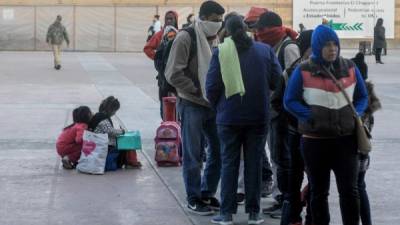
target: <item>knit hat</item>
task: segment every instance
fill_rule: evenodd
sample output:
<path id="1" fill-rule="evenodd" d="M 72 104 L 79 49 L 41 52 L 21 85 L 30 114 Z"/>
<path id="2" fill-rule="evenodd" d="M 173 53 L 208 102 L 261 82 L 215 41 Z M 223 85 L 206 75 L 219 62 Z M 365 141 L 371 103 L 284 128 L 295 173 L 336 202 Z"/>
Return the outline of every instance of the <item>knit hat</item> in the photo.
<path id="1" fill-rule="evenodd" d="M 299 44 L 300 51 L 300 55 L 303 56 L 307 50 L 308 49 L 311 47 L 311 39 L 313 31 L 314 30 L 308 30 L 301 32 L 297 40 L 298 46 Z"/>
<path id="2" fill-rule="evenodd" d="M 283 25 L 282 20 L 280 16 L 274 12 L 270 11 L 267 11 L 261 15 L 256 25 L 257 28 L 272 27 L 278 27 Z"/>
<path id="3" fill-rule="evenodd" d="M 268 9 L 260 7 L 255 7 L 253 6 L 246 15 L 244 20 L 250 27 L 256 23 L 261 15 L 266 12 L 268 11 Z"/>
<path id="4" fill-rule="evenodd" d="M 222 15 L 225 13 L 225 9 L 218 3 L 214 1 L 209 0 L 209 1 L 204 1 L 200 7 L 199 13 L 199 17 L 205 16 L 209 16 L 213 14 L 214 13 L 218 15 Z"/>

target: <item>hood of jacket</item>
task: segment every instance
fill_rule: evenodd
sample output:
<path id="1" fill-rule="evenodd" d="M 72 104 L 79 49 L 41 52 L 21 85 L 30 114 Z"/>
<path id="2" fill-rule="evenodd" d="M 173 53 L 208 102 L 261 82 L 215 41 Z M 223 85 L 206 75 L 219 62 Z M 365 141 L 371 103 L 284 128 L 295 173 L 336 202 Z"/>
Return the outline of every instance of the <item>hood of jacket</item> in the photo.
<path id="1" fill-rule="evenodd" d="M 314 31 L 312 35 L 311 43 L 312 49 L 312 56 L 311 56 L 314 62 L 321 64 L 324 63 L 328 63 L 323 59 L 322 54 L 322 50 L 326 43 L 330 41 L 334 41 L 337 45 L 339 49 L 338 52 L 336 62 L 339 58 L 340 54 L 340 44 L 339 39 L 335 31 L 332 29 L 328 27 L 323 25 L 319 25 Z"/>
<path id="2" fill-rule="evenodd" d="M 164 21 L 166 21 L 166 16 L 170 13 L 172 13 L 173 14 L 175 18 L 176 24 L 175 28 L 178 29 L 178 13 L 176 11 L 170 10 L 171 11 L 167 11 L 165 14 Z M 164 24 L 164 27 L 166 27 L 166 24 Z"/>

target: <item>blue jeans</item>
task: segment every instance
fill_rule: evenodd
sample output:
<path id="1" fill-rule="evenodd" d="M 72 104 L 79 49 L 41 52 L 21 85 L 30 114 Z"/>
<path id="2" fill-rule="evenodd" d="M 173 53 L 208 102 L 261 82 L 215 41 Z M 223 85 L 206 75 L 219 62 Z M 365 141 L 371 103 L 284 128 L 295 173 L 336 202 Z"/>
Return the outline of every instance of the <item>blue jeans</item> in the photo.
<path id="1" fill-rule="evenodd" d="M 183 153 L 183 176 L 187 197 L 189 203 L 200 199 L 203 197 L 213 197 L 216 193 L 220 177 L 221 164 L 220 153 L 220 146 L 217 133 L 215 111 L 209 108 L 182 99 L 181 98 L 178 104 L 178 109 L 181 120 L 181 126 Z M 204 151 L 202 141 L 205 138 L 208 144 L 208 147 L 206 165 L 204 171 L 203 178 L 201 178 L 201 173 L 203 162 L 202 156 Z"/>
<path id="2" fill-rule="evenodd" d="M 220 211 L 221 215 L 235 214 L 237 210 L 236 194 L 238 183 L 238 177 L 240 161 L 241 146 L 243 146 L 244 160 L 244 180 L 246 193 L 245 196 L 245 209 L 246 213 L 258 213 L 260 210 L 261 186 L 262 174 L 262 151 L 264 151 L 264 143 L 266 132 L 265 125 L 242 125 L 230 126 L 218 125 L 218 132 L 221 143 L 221 159 L 222 163 L 221 178 L 221 206 Z"/>

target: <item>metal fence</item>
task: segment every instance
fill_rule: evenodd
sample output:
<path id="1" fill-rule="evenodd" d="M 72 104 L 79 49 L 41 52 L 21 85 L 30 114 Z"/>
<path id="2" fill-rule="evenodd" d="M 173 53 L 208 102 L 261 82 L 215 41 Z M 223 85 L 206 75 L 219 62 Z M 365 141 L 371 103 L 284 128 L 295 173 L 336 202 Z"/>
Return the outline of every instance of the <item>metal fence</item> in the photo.
<path id="1" fill-rule="evenodd" d="M 127 52 L 142 51 L 147 34 L 147 30 L 151 23 L 154 14 L 164 15 L 167 10 L 174 9 L 180 16 L 179 24 L 185 23 L 185 19 L 188 14 L 193 12 L 197 9 L 193 7 L 140 7 L 106 6 L 6 6 L 0 6 L 0 50 L 48 50 L 50 49 L 45 40 L 48 27 L 52 24 L 59 13 L 63 18 L 63 23 L 69 34 L 71 43 L 69 50 L 78 51 L 110 51 Z"/>

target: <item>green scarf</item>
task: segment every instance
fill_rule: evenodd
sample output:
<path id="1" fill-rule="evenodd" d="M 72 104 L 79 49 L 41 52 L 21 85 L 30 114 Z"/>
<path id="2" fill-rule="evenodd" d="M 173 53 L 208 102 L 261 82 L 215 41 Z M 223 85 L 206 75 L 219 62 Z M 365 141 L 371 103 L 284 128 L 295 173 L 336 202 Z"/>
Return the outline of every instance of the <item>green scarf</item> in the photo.
<path id="1" fill-rule="evenodd" d="M 240 94 L 242 97 L 245 93 L 245 89 L 242 76 L 240 64 L 239 57 L 235 44 L 231 37 L 225 38 L 223 43 L 218 46 L 219 52 L 219 56 L 218 54 L 219 59 L 222 77 L 223 82 L 225 87 L 225 91 L 226 99 L 236 94 Z"/>

